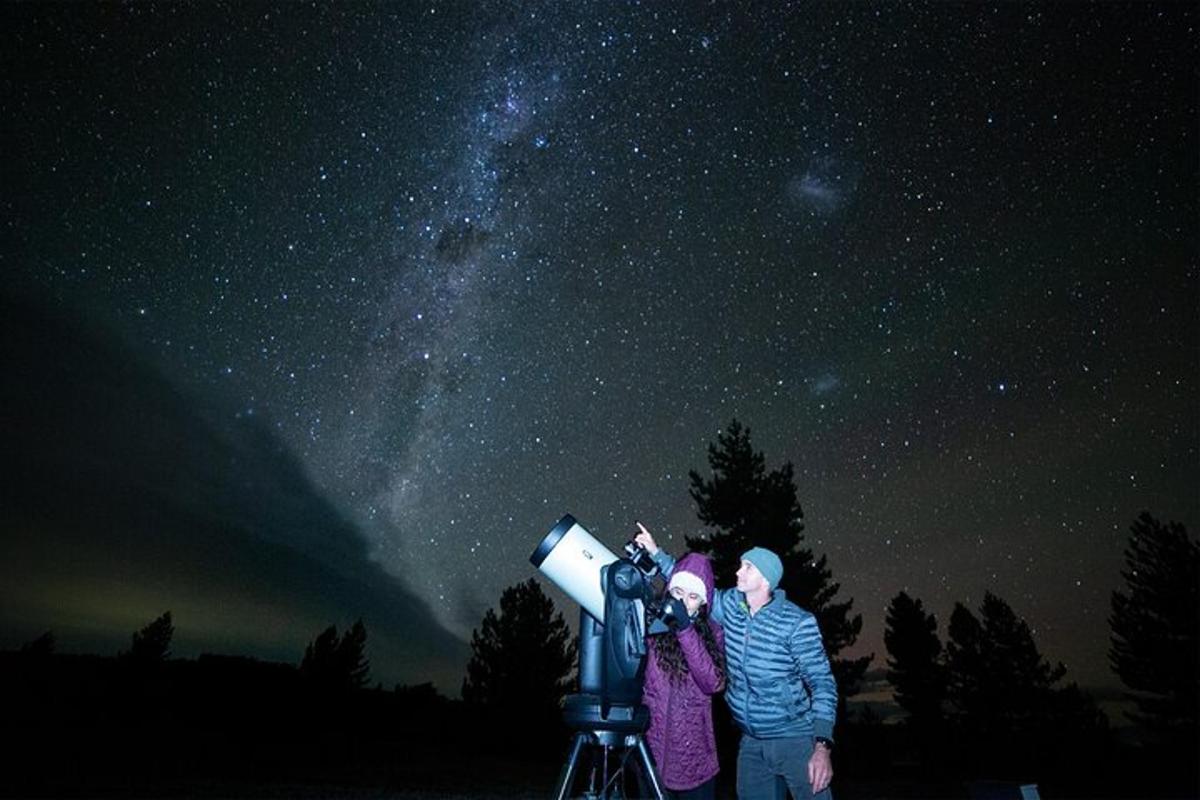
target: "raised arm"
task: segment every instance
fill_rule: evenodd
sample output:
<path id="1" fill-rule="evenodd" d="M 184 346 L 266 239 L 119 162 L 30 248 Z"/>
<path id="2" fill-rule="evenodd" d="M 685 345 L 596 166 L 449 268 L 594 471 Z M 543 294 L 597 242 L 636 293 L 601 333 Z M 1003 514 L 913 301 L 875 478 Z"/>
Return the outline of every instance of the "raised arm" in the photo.
<path id="1" fill-rule="evenodd" d="M 634 537 L 636 542 L 647 550 L 662 572 L 664 578 L 669 579 L 676 563 L 676 559 L 658 546 L 650 532 L 639 522 L 635 522 L 639 532 Z M 729 589 L 714 589 L 710 617 L 720 624 L 724 624 L 727 605 L 740 602 L 736 588 Z"/>
<path id="2" fill-rule="evenodd" d="M 676 633 L 688 665 L 690 675 L 702 692 L 710 695 L 721 691 L 725 685 L 724 669 L 717 664 L 706 648 L 702 638 L 693 625 Z M 723 653 L 723 636 L 720 626 L 714 626 L 713 631 L 716 639 L 718 652 Z"/>

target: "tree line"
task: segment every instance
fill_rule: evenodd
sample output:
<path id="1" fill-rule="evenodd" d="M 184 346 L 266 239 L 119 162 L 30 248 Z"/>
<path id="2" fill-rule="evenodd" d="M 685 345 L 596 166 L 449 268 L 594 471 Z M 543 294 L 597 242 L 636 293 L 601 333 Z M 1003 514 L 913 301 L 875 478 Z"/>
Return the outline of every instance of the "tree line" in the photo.
<path id="1" fill-rule="evenodd" d="M 367 631 L 361 617 L 339 636 L 336 625 L 329 626 L 307 645 L 298 667 L 298 674 L 305 684 L 318 690 L 331 691 L 360 689 L 368 686 L 370 666 L 366 651 Z M 171 657 L 170 647 L 175 631 L 172 612 L 168 610 L 132 634 L 130 648 L 119 652 L 117 657 L 120 662 L 145 667 L 165 662 Z M 23 645 L 18 652 L 32 658 L 44 658 L 54 654 L 56 647 L 56 639 L 52 631 L 47 632 Z"/>

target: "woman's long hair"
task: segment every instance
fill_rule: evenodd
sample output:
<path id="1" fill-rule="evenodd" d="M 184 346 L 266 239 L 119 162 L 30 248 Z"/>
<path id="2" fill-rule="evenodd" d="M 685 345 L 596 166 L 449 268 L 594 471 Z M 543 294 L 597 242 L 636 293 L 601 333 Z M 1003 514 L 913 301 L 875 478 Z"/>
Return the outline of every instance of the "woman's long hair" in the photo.
<path id="1" fill-rule="evenodd" d="M 690 674 L 684 653 L 676 635 L 669 633 L 652 637 L 652 649 L 661 668 L 672 682 L 680 683 Z M 725 658 L 721 648 L 717 642 L 708 615 L 708 605 L 701 606 L 692 622 L 716 668 L 723 682 L 725 675 Z"/>

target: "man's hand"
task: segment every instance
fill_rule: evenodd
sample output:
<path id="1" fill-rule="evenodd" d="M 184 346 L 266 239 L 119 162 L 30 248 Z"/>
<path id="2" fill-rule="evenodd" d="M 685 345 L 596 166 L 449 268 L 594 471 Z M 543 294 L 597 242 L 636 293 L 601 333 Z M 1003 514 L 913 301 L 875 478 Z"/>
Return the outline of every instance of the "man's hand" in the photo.
<path id="1" fill-rule="evenodd" d="M 811 784 L 813 794 L 817 794 L 829 786 L 833 775 L 830 751 L 824 744 L 815 744 L 813 754 L 808 764 L 808 777 Z"/>
<path id="2" fill-rule="evenodd" d="M 639 532 L 634 537 L 636 543 L 648 551 L 652 556 L 658 552 L 659 548 L 648 530 L 639 522 L 635 522 Z"/>

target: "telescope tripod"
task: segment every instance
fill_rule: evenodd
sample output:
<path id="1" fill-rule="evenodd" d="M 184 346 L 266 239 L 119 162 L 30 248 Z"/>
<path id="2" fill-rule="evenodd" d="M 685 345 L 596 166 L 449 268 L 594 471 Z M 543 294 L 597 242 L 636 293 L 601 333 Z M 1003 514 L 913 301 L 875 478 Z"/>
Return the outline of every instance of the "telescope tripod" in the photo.
<path id="1" fill-rule="evenodd" d="M 655 800 L 663 800 L 663 793 L 661 784 L 642 733 L 622 734 L 611 731 L 577 731 L 574 737 L 569 757 L 564 767 L 556 794 L 557 800 L 566 800 L 578 768 L 581 754 L 585 748 L 590 747 L 599 757 L 593 765 L 588 780 L 588 788 L 582 796 L 588 800 L 612 800 L 631 797 L 625 790 L 623 778 L 630 758 L 634 756 L 637 765 L 641 767 L 643 777 Z M 614 754 L 619 759 L 615 767 L 610 771 L 611 758 Z"/>
<path id="2" fill-rule="evenodd" d="M 654 800 L 664 800 L 663 788 L 643 735 L 649 723 L 648 709 L 641 705 L 616 705 L 605 709 L 595 696 L 574 695 L 567 698 L 564 718 L 575 731 L 569 756 L 562 771 L 555 796 L 557 800 L 567 800 L 580 766 L 581 757 L 586 750 L 591 759 L 587 788 L 582 796 L 586 800 L 610 800 L 642 796 L 644 786 Z M 634 767 L 640 767 L 640 776 L 636 776 L 633 795 L 626 792 L 625 777 L 632 758 Z"/>

